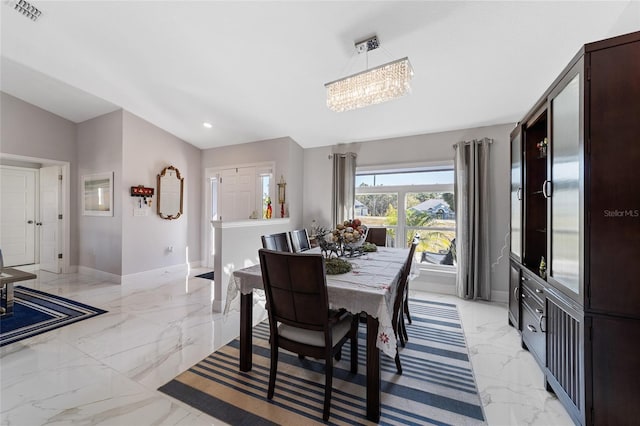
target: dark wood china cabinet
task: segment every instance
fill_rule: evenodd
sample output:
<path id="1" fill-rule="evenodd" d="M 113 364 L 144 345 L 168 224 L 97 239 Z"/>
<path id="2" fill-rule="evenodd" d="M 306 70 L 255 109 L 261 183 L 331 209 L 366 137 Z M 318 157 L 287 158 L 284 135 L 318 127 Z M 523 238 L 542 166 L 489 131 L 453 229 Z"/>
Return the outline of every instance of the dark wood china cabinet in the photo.
<path id="1" fill-rule="evenodd" d="M 530 351 L 544 372 L 547 389 L 556 393 L 577 425 L 634 424 L 640 416 L 640 305 L 640 31 L 584 45 L 577 54 L 511 134 L 511 236 L 509 322 L 521 332 L 523 346 Z"/>

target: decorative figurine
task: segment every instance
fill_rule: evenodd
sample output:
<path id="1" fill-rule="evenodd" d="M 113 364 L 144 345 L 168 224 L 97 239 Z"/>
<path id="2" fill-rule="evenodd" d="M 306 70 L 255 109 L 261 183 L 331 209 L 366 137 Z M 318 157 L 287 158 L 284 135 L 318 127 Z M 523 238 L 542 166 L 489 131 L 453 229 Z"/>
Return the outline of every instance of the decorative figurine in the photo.
<path id="1" fill-rule="evenodd" d="M 272 215 L 272 211 L 271 200 L 269 196 L 267 196 L 265 202 L 266 200 L 267 206 L 265 216 L 266 219 L 271 219 Z"/>

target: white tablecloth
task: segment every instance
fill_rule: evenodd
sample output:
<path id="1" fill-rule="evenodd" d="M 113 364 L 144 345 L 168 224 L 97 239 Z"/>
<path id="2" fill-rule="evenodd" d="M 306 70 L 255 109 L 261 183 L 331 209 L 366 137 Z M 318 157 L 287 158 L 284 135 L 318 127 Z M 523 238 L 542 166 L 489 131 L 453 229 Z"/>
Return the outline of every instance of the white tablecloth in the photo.
<path id="1" fill-rule="evenodd" d="M 369 253 L 359 257 L 345 258 L 352 264 L 353 268 L 351 272 L 337 275 L 327 275 L 327 288 L 330 307 L 334 309 L 343 308 L 355 314 L 365 312 L 379 320 L 377 347 L 390 357 L 395 357 L 396 349 L 396 340 L 392 325 L 393 303 L 401 270 L 407 258 L 408 249 L 402 249 L 379 247 L 377 252 Z M 240 310 L 240 293 L 249 294 L 254 290 L 263 288 L 260 265 L 256 265 L 235 271 L 231 276 L 228 287 L 225 308 L 225 314 L 232 310 Z M 410 278 L 412 279 L 418 275 L 419 271 L 417 264 L 413 261 Z M 308 251 L 307 253 L 320 253 L 319 248 Z"/>

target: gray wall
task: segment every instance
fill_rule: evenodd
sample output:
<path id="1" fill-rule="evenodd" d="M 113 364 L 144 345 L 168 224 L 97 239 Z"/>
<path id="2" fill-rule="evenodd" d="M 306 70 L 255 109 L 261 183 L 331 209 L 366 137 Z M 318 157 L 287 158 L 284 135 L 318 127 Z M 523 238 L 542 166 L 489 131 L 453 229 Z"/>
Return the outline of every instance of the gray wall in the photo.
<path id="1" fill-rule="evenodd" d="M 80 181 L 82 176 L 99 173 L 113 172 L 114 200 L 114 216 L 83 216 L 81 199 L 77 205 L 79 232 L 79 246 L 80 252 L 78 266 L 109 273 L 117 276 L 122 275 L 122 238 L 123 232 L 122 215 L 122 198 L 117 196 L 122 185 L 123 177 L 123 144 L 122 139 L 123 117 L 123 111 L 119 110 L 78 124 L 77 129 L 78 174 Z M 77 187 L 77 191 L 81 194 L 81 182 Z"/>
<path id="2" fill-rule="evenodd" d="M 118 276 L 178 265 L 184 265 L 188 246 L 190 262 L 201 261 L 201 202 L 202 191 L 201 150 L 127 112 L 120 110 L 77 124 L 69 121 L 5 93 L 0 93 L 1 97 L 0 153 L 43 160 L 44 166 L 49 161 L 61 161 L 70 163 L 70 236 L 69 261 L 71 266 L 80 266 Z M 184 215 L 177 220 L 163 220 L 157 217 L 155 199 L 148 217 L 133 217 L 133 201 L 129 193 L 129 187 L 140 184 L 156 188 L 156 175 L 167 165 L 177 166 L 185 180 Z M 81 176 L 103 172 L 114 172 L 114 217 L 82 216 Z M 6 163 L 27 166 L 35 161 L 21 163 L 2 159 Z M 167 246 L 174 246 L 173 254 L 164 251 Z"/>
<path id="3" fill-rule="evenodd" d="M 202 176 L 201 169 L 201 150 L 146 121 L 130 113 L 125 111 L 123 118 L 123 178 L 121 187 L 117 193 L 122 202 L 122 275 L 126 275 L 169 266 L 201 261 L 201 223 Z M 174 165 L 184 179 L 183 215 L 174 220 L 161 219 L 157 214 L 157 176 L 166 166 Z M 155 188 L 156 192 L 148 216 L 133 216 L 133 207 L 138 198 L 130 196 L 130 186 L 142 185 Z M 173 246 L 173 253 L 167 250 L 168 246 Z"/>
<path id="4" fill-rule="evenodd" d="M 509 230 L 510 207 L 509 202 L 510 150 L 509 134 L 514 124 L 475 128 L 455 131 L 388 139 L 310 149 L 304 150 L 304 181 L 303 202 L 304 208 L 303 219 L 305 226 L 309 226 L 314 218 L 320 225 L 331 226 L 331 191 L 332 161 L 327 157 L 335 152 L 357 152 L 357 166 L 367 166 L 413 164 L 447 161 L 453 161 L 454 152 L 452 147 L 456 142 L 486 137 L 495 139 L 491 149 L 490 169 L 491 208 L 490 233 L 490 247 L 492 291 L 506 293 L 508 289 L 508 244 L 505 248 L 506 237 Z M 502 298 L 506 294 L 500 294 L 497 298 Z"/>
<path id="5" fill-rule="evenodd" d="M 70 265 L 77 265 L 79 256 L 78 247 L 78 212 L 75 207 L 79 199 L 74 189 L 78 187 L 76 131 L 76 125 L 72 122 L 5 93 L 0 91 L 0 153 L 40 159 L 42 164 L 47 164 L 47 160 L 66 162 L 70 163 L 70 183 L 71 193 L 69 193 L 71 210 L 68 214 L 70 219 L 70 243 L 68 251 Z"/>

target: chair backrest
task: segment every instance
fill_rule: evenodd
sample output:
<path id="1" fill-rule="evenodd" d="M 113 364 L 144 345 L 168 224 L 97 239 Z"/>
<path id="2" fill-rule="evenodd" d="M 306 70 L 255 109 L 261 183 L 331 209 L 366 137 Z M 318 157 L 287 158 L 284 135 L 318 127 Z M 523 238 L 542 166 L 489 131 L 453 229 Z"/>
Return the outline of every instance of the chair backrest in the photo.
<path id="1" fill-rule="evenodd" d="M 263 248 L 271 250 L 279 251 L 284 252 L 292 252 L 291 247 L 286 231 L 281 233 L 266 235 L 261 236 L 262 244 Z"/>
<path id="2" fill-rule="evenodd" d="M 376 228 L 370 227 L 367 232 L 367 236 L 365 241 L 369 242 L 378 246 L 386 246 L 386 240 L 387 228 Z"/>
<path id="3" fill-rule="evenodd" d="M 300 229 L 298 230 L 294 230 L 290 232 L 290 237 L 292 249 L 294 253 L 302 252 L 310 249 L 311 246 L 307 231 L 306 229 Z"/>
<path id="4" fill-rule="evenodd" d="M 300 254 L 279 252 L 263 249 L 259 249 L 259 256 L 270 324 L 273 328 L 278 322 L 300 328 L 322 331 L 329 329 L 329 310 L 324 259 L 321 254 Z"/>
<path id="5" fill-rule="evenodd" d="M 399 315 L 403 307 L 404 297 L 411 268 L 416 248 L 418 242 L 414 240 L 410 247 L 409 253 L 401 272 L 400 279 L 399 277 L 397 292 L 394 302 L 393 317 L 392 316 L 393 324 L 393 329 L 397 334 L 397 329 L 400 318 Z"/>

